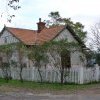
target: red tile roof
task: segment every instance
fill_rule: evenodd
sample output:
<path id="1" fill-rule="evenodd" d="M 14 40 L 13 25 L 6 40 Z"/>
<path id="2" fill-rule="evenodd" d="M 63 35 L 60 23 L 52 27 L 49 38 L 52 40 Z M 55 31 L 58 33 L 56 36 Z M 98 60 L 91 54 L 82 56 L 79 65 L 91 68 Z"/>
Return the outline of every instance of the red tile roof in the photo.
<path id="1" fill-rule="evenodd" d="M 58 26 L 54 27 L 48 28 L 43 29 L 39 34 L 37 31 L 33 30 L 24 29 L 16 28 L 6 27 L 7 30 L 14 35 L 14 36 L 25 44 L 28 45 L 32 45 L 36 43 L 43 44 L 43 43 L 51 40 L 55 38 L 60 32 L 61 31 L 63 30 L 65 26 Z"/>

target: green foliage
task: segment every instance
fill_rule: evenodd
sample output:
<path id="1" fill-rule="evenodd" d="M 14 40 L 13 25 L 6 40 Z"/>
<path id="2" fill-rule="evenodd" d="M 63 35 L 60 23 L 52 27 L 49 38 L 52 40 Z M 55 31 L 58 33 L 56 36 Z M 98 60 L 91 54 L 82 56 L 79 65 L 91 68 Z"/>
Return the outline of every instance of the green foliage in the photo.
<path id="1" fill-rule="evenodd" d="M 96 53 L 92 51 L 88 50 L 90 51 L 84 51 L 83 53 L 87 61 L 87 63 L 86 67 L 94 67 L 94 64 L 96 64 Z"/>
<path id="2" fill-rule="evenodd" d="M 31 60 L 35 63 L 35 65 L 38 63 L 42 63 L 40 64 L 44 63 L 47 63 L 48 61 L 46 51 L 46 47 L 43 45 L 35 45 L 31 47 L 28 55 Z"/>
<path id="3" fill-rule="evenodd" d="M 40 68 L 45 66 L 46 68 L 46 65 L 48 62 L 47 54 L 46 49 L 47 44 L 46 46 L 42 45 L 33 45 L 35 46 L 31 46 L 29 52 L 28 56 L 30 60 L 31 59 L 32 60 L 35 66 L 38 70 L 41 80 L 42 83 L 42 75 L 40 69 Z"/>
<path id="4" fill-rule="evenodd" d="M 84 30 L 84 24 L 83 26 L 80 22 L 76 22 L 76 23 L 72 21 L 71 22 L 71 18 L 64 18 L 64 20 L 65 24 L 66 24 L 70 25 L 75 32 L 81 39 L 82 41 L 86 36 L 87 32 L 85 31 Z"/>
<path id="5" fill-rule="evenodd" d="M 52 57 L 51 61 L 53 58 L 52 64 L 53 62 L 53 66 L 59 69 L 60 69 L 61 76 L 60 74 L 61 81 L 61 85 L 62 83 L 63 85 L 64 79 L 67 75 L 69 73 L 66 72 L 65 74 L 64 71 L 65 67 L 69 68 L 68 67 L 70 68 L 71 67 L 70 64 L 70 59 L 69 61 L 70 57 L 70 52 L 74 52 L 76 50 L 76 46 L 78 50 L 78 48 L 77 43 L 73 42 L 68 42 L 66 38 L 65 40 L 54 41 L 50 41 L 48 44 L 48 51 L 46 51 L 50 54 L 48 55 Z M 66 57 L 69 58 L 68 60 L 64 57 L 68 56 Z M 67 62 L 64 62 L 65 61 Z"/>
<path id="6" fill-rule="evenodd" d="M 59 53 L 69 51 L 74 51 L 77 46 L 78 49 L 79 45 L 77 43 L 73 42 L 68 42 L 67 39 L 63 39 L 65 40 L 53 41 L 52 40 L 49 44 L 49 48 L 53 51 L 55 51 Z"/>
<path id="7" fill-rule="evenodd" d="M 96 62 L 100 67 L 100 53 L 96 53 Z"/>
<path id="8" fill-rule="evenodd" d="M 51 12 L 48 16 L 53 18 L 56 19 L 60 18 L 60 16 L 59 12 Z"/>
<path id="9" fill-rule="evenodd" d="M 26 53 L 27 49 L 26 45 L 22 44 L 24 43 L 18 43 L 16 44 L 16 48 L 18 51 L 18 55 L 19 59 L 18 57 L 19 61 L 17 63 L 17 67 L 21 68 L 20 69 L 19 76 L 20 76 L 20 80 L 23 84 L 23 79 L 22 74 L 23 68 L 27 67 L 26 66 L 25 62 L 24 64 L 23 61 L 23 57 L 27 55 L 27 53 L 26 55 L 27 51 Z M 16 66 L 16 65 L 15 64 L 15 66 Z M 18 67 L 18 65 L 19 65 L 19 66 Z"/>
<path id="10" fill-rule="evenodd" d="M 85 31 L 84 30 L 84 24 L 83 26 L 80 22 L 76 22 L 76 23 L 71 20 L 71 18 L 62 18 L 59 13 L 60 12 L 51 12 L 49 15 L 50 18 L 52 18 L 48 21 L 46 21 L 48 26 L 51 27 L 51 26 L 55 26 L 59 25 L 66 24 L 70 25 L 75 32 L 81 39 L 81 41 L 82 39 L 83 41 L 86 36 L 87 32 Z"/>
<path id="11" fill-rule="evenodd" d="M 11 73 L 10 68 L 10 59 L 9 61 L 11 54 L 12 56 L 12 45 L 1 45 L 0 48 L 0 54 L 2 54 L 0 55 L 2 59 L 3 57 L 4 55 L 6 58 L 7 59 L 3 62 L 1 58 L 0 64 L 2 66 L 0 66 L 2 70 L 3 75 L 7 83 L 11 78 L 11 74 L 10 71 Z M 3 54 L 3 56 L 2 55 Z"/>
<path id="12" fill-rule="evenodd" d="M 25 56 L 25 54 L 27 50 L 26 51 L 26 46 L 21 43 L 17 43 L 16 45 L 15 43 L 13 44 L 1 45 L 0 48 L 0 53 L 5 55 L 5 56 L 7 60 L 7 62 L 1 62 L 2 67 L 1 67 L 4 74 L 6 78 L 4 78 L 8 80 L 7 81 L 9 80 L 9 74 L 7 73 L 10 73 L 10 65 L 14 67 L 19 67 L 20 69 L 20 73 L 19 71 L 20 77 L 21 82 L 23 82 L 22 73 L 23 68 L 26 67 L 24 63 L 23 65 L 22 58 L 23 60 L 23 56 Z M 14 50 L 18 50 L 17 51 L 19 55 L 18 54 L 19 58 L 19 61 L 17 62 L 13 61 L 15 60 L 10 60 L 11 57 L 14 51 Z"/>
<path id="13" fill-rule="evenodd" d="M 11 64 L 4 62 L 6 63 L 1 64 L 3 65 L 2 68 L 4 68 L 4 69 L 8 67 L 9 69 L 10 65 Z"/>
<path id="14" fill-rule="evenodd" d="M 27 54 L 28 53 L 27 49 L 28 50 L 26 45 L 25 45 L 22 43 L 18 43 L 15 45 L 16 51 L 17 49 L 19 53 L 20 51 L 21 55 Z"/>
<path id="15" fill-rule="evenodd" d="M 0 52 L 7 53 L 7 54 L 11 52 L 12 50 L 12 45 L 1 45 L 0 48 Z"/>
<path id="16" fill-rule="evenodd" d="M 59 12 L 52 12 L 48 15 L 51 19 L 51 21 L 48 21 L 48 25 L 51 24 L 52 26 L 59 25 L 60 21 L 59 22 L 60 16 Z"/>

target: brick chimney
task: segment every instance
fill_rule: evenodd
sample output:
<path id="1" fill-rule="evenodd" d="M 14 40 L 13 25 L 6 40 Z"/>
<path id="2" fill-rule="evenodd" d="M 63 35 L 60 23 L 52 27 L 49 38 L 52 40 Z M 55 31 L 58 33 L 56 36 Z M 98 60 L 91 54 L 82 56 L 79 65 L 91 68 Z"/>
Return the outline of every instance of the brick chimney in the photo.
<path id="1" fill-rule="evenodd" d="M 39 22 L 37 24 L 38 28 L 38 32 L 41 32 L 45 27 L 46 22 L 45 24 L 45 22 L 41 22 L 41 18 L 39 18 Z"/>

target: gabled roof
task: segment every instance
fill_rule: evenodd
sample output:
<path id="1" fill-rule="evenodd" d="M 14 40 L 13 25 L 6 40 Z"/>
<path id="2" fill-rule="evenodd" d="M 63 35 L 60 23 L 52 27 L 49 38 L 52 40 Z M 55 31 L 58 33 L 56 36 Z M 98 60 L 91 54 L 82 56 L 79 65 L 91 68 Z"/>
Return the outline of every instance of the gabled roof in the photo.
<path id="1" fill-rule="evenodd" d="M 36 33 L 38 33 L 34 30 L 24 29 L 17 28 L 7 27 L 5 28 L 14 36 L 19 40 L 25 44 L 28 45 L 33 45 L 35 43 Z"/>
<path id="2" fill-rule="evenodd" d="M 68 29 L 68 30 L 77 41 L 81 44 L 85 46 L 84 44 L 80 39 L 75 33 L 69 25 L 64 26 L 63 24 L 62 26 L 58 26 L 47 28 L 45 28 L 40 32 L 39 33 L 35 30 L 23 29 L 19 28 L 5 27 L 4 28 L 1 33 L 2 34 L 5 29 L 8 31 L 19 40 L 25 44 L 28 45 L 34 45 L 35 43 L 40 44 L 44 44 L 42 43 L 47 42 L 51 40 L 52 40 L 61 33 L 61 31 L 65 30 L 63 29 Z"/>

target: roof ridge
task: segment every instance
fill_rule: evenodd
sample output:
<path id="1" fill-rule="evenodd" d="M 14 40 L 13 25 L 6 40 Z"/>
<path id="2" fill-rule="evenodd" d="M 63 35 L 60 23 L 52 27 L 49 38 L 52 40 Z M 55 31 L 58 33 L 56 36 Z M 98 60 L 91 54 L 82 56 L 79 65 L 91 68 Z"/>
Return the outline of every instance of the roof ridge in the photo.
<path id="1" fill-rule="evenodd" d="M 84 43 L 77 35 L 72 28 L 68 25 L 58 25 L 60 26 L 55 26 L 48 28 L 44 28 L 40 33 L 36 34 L 34 33 L 37 33 L 37 30 L 33 30 L 21 28 L 10 27 L 6 27 L 6 25 L 2 31 L 2 34 L 5 29 L 6 29 L 19 39 L 19 37 L 22 42 L 23 40 L 25 44 L 28 43 L 26 44 L 30 44 L 30 42 L 34 42 L 35 40 L 35 38 L 38 34 L 38 41 L 42 43 L 44 41 L 48 41 L 52 40 L 58 36 L 64 29 L 68 29 L 68 30 L 75 39 L 81 44 L 85 47 Z"/>
<path id="2" fill-rule="evenodd" d="M 10 28 L 15 29 L 26 30 L 33 31 L 37 32 L 37 30 L 28 29 L 24 28 L 20 28 L 12 27 L 7 27 L 7 26 L 5 27 L 9 29 Z M 57 26 L 52 26 L 48 28 L 47 27 L 42 30 L 45 30 L 55 28 L 62 27 L 66 26 L 64 25 L 61 25 Z"/>
<path id="3" fill-rule="evenodd" d="M 25 30 L 34 31 L 38 31 L 36 30 L 28 29 L 22 28 L 10 27 L 5 27 L 8 28 L 16 29 Z"/>
<path id="4" fill-rule="evenodd" d="M 55 25 L 57 26 L 52 26 L 46 29 L 49 29 L 59 27 L 63 27 L 67 25 Z"/>

